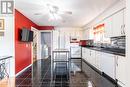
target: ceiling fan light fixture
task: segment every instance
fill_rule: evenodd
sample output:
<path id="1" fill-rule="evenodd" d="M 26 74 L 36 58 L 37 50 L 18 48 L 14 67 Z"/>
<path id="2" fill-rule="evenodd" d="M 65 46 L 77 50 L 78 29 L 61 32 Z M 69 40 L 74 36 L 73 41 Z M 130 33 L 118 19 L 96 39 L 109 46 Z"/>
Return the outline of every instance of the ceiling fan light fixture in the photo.
<path id="1" fill-rule="evenodd" d="M 62 17 L 57 14 L 54 14 L 55 19 L 58 20 L 62 20 Z"/>
<path id="2" fill-rule="evenodd" d="M 55 19 L 52 13 L 49 13 L 49 20 L 55 20 Z"/>

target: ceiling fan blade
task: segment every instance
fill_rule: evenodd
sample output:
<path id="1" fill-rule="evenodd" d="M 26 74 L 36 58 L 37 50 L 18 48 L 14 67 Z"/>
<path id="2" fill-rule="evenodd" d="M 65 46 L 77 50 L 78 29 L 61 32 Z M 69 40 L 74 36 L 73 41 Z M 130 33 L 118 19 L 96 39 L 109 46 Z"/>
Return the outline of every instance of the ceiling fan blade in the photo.
<path id="1" fill-rule="evenodd" d="M 72 12 L 70 11 L 64 11 L 64 13 L 68 14 L 72 14 Z"/>
<path id="2" fill-rule="evenodd" d="M 34 13 L 34 15 L 43 15 L 43 13 Z"/>
<path id="3" fill-rule="evenodd" d="M 49 14 L 46 12 L 37 12 L 33 14 L 35 15 L 39 16 L 37 15 L 42 15 L 43 16 Z"/>
<path id="4" fill-rule="evenodd" d="M 58 11 L 58 14 L 65 14 L 72 15 L 72 12 L 70 11 Z"/>

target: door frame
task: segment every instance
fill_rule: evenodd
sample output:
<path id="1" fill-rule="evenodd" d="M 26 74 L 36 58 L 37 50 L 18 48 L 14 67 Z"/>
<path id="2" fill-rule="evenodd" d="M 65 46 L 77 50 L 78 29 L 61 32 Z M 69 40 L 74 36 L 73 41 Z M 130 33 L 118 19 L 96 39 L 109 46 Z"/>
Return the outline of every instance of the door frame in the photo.
<path id="1" fill-rule="evenodd" d="M 39 51 L 38 52 L 39 48 L 38 45 L 39 47 L 39 39 L 38 41 L 39 35 L 39 30 L 34 27 L 31 27 L 31 31 L 36 32 L 37 32 L 37 50 L 36 54 L 37 56 L 36 60 L 40 59 L 38 57 L 40 56 L 38 55 Z M 32 50 L 31 55 L 31 62 L 33 65 L 34 60 L 33 62 L 33 54 L 34 56 L 33 51 L 33 41 L 31 44 L 31 52 Z"/>
<path id="2" fill-rule="evenodd" d="M 42 50 L 41 47 L 42 49 L 41 40 L 41 33 L 42 33 L 46 32 L 51 33 L 51 56 L 52 56 L 53 44 L 53 30 L 40 30 L 40 36 L 39 40 L 40 46 L 40 52 L 39 50 L 40 54 L 39 52 L 39 58 L 42 59 L 41 55 L 42 51 Z"/>

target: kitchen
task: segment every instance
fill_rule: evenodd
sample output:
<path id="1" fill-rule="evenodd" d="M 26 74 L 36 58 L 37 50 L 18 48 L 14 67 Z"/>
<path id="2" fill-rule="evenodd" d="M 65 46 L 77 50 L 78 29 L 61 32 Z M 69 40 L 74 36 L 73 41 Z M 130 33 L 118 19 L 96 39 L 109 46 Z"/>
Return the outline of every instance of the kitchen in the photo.
<path id="1" fill-rule="evenodd" d="M 110 80 L 111 82 L 116 83 L 123 87 L 125 87 L 126 81 L 125 71 L 126 63 L 126 31 L 125 27 L 126 13 L 125 3 L 124 1 L 120 1 L 104 12 L 88 24 L 81 28 L 84 28 L 75 30 L 70 28 L 63 28 L 61 29 L 58 27 L 55 28 L 55 31 L 60 31 L 60 36 L 62 35 L 65 38 L 60 37 L 60 39 L 62 39 L 62 41 L 58 41 L 56 42 L 61 42 L 62 45 L 61 48 L 66 48 L 64 47 L 71 48 L 75 47 L 75 50 L 72 50 L 72 59 L 76 59 L 80 58 L 81 55 L 83 60 L 82 65 L 82 70 L 90 77 L 94 76 L 94 81 L 96 78 L 97 77 L 93 75 L 91 71 L 93 70 L 97 72 L 98 74 L 102 75 L 106 78 Z M 90 68 L 91 66 L 92 70 L 88 69 L 89 66 Z M 95 81 L 95 85 L 96 83 L 98 81 Z M 55 32 L 54 35 L 56 35 Z M 68 38 L 71 37 L 71 39 Z M 77 43 L 78 41 L 79 43 L 79 44 Z M 70 44 L 68 43 L 71 42 Z"/>
<path id="2" fill-rule="evenodd" d="M 116 84 L 122 87 L 127 87 L 128 82 L 126 72 L 126 65 L 129 65 L 127 55 L 128 57 L 128 48 L 127 43 L 128 39 L 127 36 L 128 30 L 126 25 L 128 25 L 126 22 L 127 18 L 126 14 L 127 10 L 126 5 L 126 1 L 124 0 L 116 0 L 109 6 L 105 6 L 108 8 L 100 9 L 104 7 L 100 7 L 100 3 L 97 3 L 99 8 L 96 10 L 101 12 L 97 15 L 95 10 L 95 15 L 94 17 L 94 13 L 89 13 L 84 12 L 85 14 L 92 15 L 90 18 L 88 15 L 89 20 L 86 19 L 80 16 L 76 19 L 80 21 L 73 20 L 73 24 L 71 20 L 77 18 L 73 18 L 75 16 L 76 10 L 75 12 L 72 8 L 72 12 L 69 12 L 64 15 L 62 15 L 65 20 L 66 18 L 66 21 L 62 20 L 63 23 L 59 23 L 57 22 L 50 24 L 50 20 L 46 19 L 48 17 L 44 17 L 45 19 L 44 21 L 40 19 L 42 19 L 40 15 L 42 15 L 40 11 L 29 14 L 31 13 L 30 8 L 32 11 L 31 7 L 26 10 L 24 9 L 27 5 L 26 1 L 16 1 L 16 8 L 15 12 L 18 14 L 22 14 L 26 17 L 30 19 L 34 22 L 40 25 L 47 25 L 47 23 L 54 26 L 52 30 L 47 29 L 45 31 L 41 29 L 43 27 L 39 26 L 38 25 L 37 30 L 39 27 L 38 33 L 41 32 L 46 32 L 51 31 L 52 35 L 52 41 L 53 43 L 51 45 L 53 50 L 58 48 L 62 49 L 66 48 L 67 50 L 68 48 L 71 53 L 71 59 L 75 60 L 80 60 L 81 62 L 81 68 L 78 64 L 77 67 L 80 67 L 82 71 L 86 74 L 90 81 L 98 87 L 104 87 L 106 84 L 109 87 L 113 87 L 113 85 L 110 85 L 111 83 Z M 21 49 L 26 48 L 24 49 L 30 50 L 31 48 L 31 44 L 27 43 L 23 43 L 19 42 L 14 44 L 14 41 L 11 46 L 10 45 L 9 43 L 8 47 L 16 46 L 16 48 L 15 47 L 11 48 L 12 52 L 12 58 L 15 58 L 12 63 L 14 64 L 13 68 L 16 68 L 11 71 L 12 72 L 13 70 L 13 74 L 17 76 L 20 72 L 30 65 L 30 63 L 24 64 L 23 62 L 24 67 L 20 61 L 25 61 L 25 56 L 17 56 L 22 52 Z M 38 39 L 38 44 L 36 41 L 36 51 L 38 50 L 37 54 L 35 54 L 37 58 L 35 61 L 42 59 L 41 54 L 41 48 L 40 39 Z M 31 56 L 31 52 L 29 51 L 24 51 L 23 54 L 24 52 L 27 58 L 32 62 Z M 15 32 L 16 36 L 13 36 L 14 31 L 11 36 L 12 38 L 17 37 L 17 30 L 18 32 L 17 27 Z M 15 21 L 16 25 L 20 24 L 20 19 Z M 87 25 L 85 22 L 83 26 L 80 25 L 84 22 L 82 22 L 83 19 L 87 21 Z M 22 45 L 25 44 L 20 50 L 18 46 Z M 5 51 L 1 53 L 3 53 L 7 55 L 10 55 L 5 53 L 9 51 Z M 74 76 L 78 72 L 74 71 L 73 72 Z M 2 39 L 1 43 L 2 42 L 6 43 L 7 42 Z M 5 50 L 5 48 L 1 45 L 0 45 L 3 50 Z M 82 2 L 83 6 L 80 8 L 84 8 L 85 3 L 84 5 Z M 23 24 L 22 24 L 19 26 L 27 26 Z M 55 5 L 51 7 L 53 7 L 56 9 Z M 25 52 L 29 52 L 30 54 L 26 55 L 28 54 Z M 72 26 L 66 26 L 70 24 Z M 38 35 L 38 38 L 40 38 L 40 35 Z M 47 4 L 47 6 L 52 6 Z M 15 15 L 17 20 L 17 15 Z M 32 18 L 36 18 L 36 20 L 34 19 Z M 32 6 L 33 8 L 33 5 L 29 5 Z M 15 51 L 14 49 L 16 49 L 16 52 Z M 30 3 L 30 1 L 27 2 Z M 23 3 L 22 5 L 20 4 Z M 81 12 L 76 12 L 79 13 Z M 59 24 L 54 24 L 57 23 Z"/>
<path id="3" fill-rule="evenodd" d="M 126 82 L 125 73 L 126 57 L 125 53 L 126 45 L 125 47 L 126 42 L 125 31 L 125 16 L 126 18 L 125 12 L 125 8 L 123 8 L 113 13 L 101 20 L 99 20 L 100 17 L 96 19 L 92 22 L 99 21 L 97 24 L 92 24 L 91 22 L 90 26 L 91 25 L 90 27 L 85 27 L 84 33 L 87 33 L 88 36 L 86 37 L 84 37 L 86 41 L 83 41 L 81 45 L 82 45 L 82 57 L 85 62 L 92 67 L 94 67 L 94 68 L 98 73 L 102 73 L 106 78 L 107 76 L 110 80 L 114 80 L 123 87 L 125 86 Z M 86 71 L 85 72 L 89 73 L 90 72 L 84 69 L 82 69 Z M 100 16 L 103 17 L 103 16 L 105 13 Z M 93 39 L 93 43 L 90 42 L 92 42 L 91 40 Z M 89 45 L 86 45 L 87 43 Z M 85 68 L 85 66 L 82 67 Z M 94 25 L 93 27 L 92 25 Z M 93 32 L 92 30 L 93 28 Z M 84 44 L 85 42 L 86 44 Z"/>

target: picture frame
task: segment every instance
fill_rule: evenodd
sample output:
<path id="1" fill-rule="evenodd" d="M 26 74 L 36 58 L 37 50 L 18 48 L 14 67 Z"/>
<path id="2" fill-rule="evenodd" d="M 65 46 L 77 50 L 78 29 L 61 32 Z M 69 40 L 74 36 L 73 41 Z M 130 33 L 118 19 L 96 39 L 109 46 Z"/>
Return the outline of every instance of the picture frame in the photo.
<path id="1" fill-rule="evenodd" d="M 0 30 L 4 30 L 4 19 L 0 19 Z"/>

